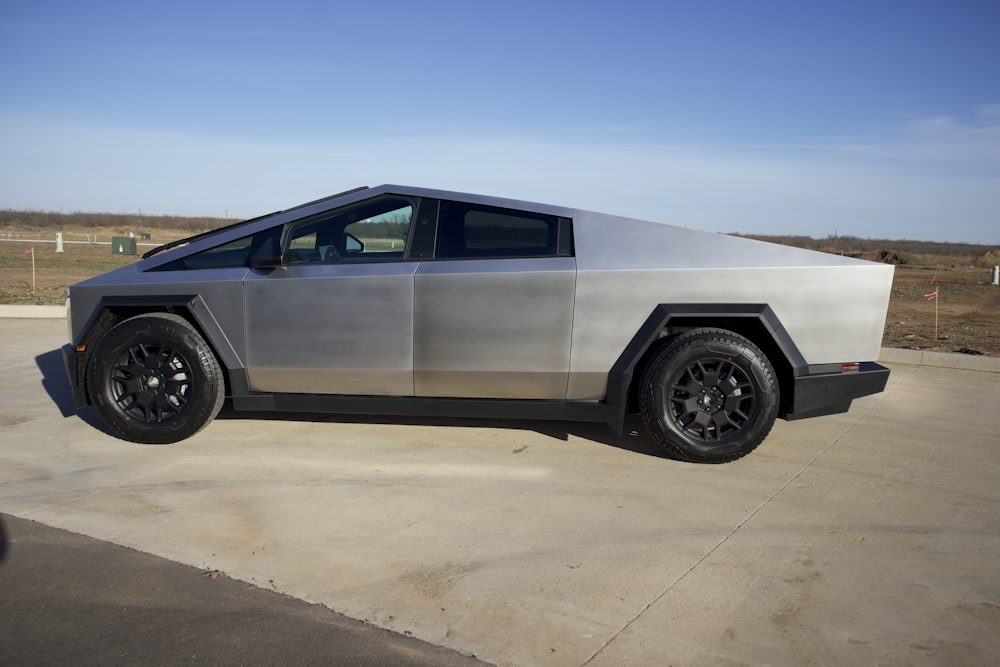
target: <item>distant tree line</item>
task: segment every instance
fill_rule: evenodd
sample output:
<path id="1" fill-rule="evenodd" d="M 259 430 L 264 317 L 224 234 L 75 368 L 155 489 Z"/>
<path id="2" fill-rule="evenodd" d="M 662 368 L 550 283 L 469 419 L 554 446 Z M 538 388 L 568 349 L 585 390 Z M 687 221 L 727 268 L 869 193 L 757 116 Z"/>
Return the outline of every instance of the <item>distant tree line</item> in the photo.
<path id="1" fill-rule="evenodd" d="M 808 236 L 786 236 L 743 234 L 736 233 L 732 236 L 739 236 L 778 244 L 836 254 L 869 258 L 883 251 L 891 251 L 896 253 L 902 258 L 913 257 L 919 255 L 932 255 L 940 257 L 976 259 L 995 247 L 976 244 L 923 241 L 912 240 L 866 239 L 853 236 L 830 236 L 816 240 Z"/>
<path id="2" fill-rule="evenodd" d="M 75 212 L 67 213 L 36 211 L 6 210 L 0 210 L 0 229 L 19 229 L 37 231 L 50 230 L 54 232 L 70 229 L 84 229 L 113 228 L 125 231 L 152 231 L 161 230 L 187 232 L 192 234 L 206 231 L 234 223 L 231 219 L 212 217 L 156 216 L 133 214 L 94 213 Z M 365 235 L 369 238 L 405 239 L 408 227 L 407 221 L 398 218 L 373 222 L 363 222 Z"/>
<path id="3" fill-rule="evenodd" d="M 210 230 L 234 222 L 223 218 L 210 217 L 152 216 L 133 214 L 91 213 L 78 212 L 68 213 L 37 211 L 22 211 L 6 209 L 0 211 L 0 229 L 14 229 L 63 231 L 70 228 L 84 229 L 89 228 L 118 228 L 131 231 L 150 230 L 175 230 L 196 233 Z"/>
<path id="4" fill-rule="evenodd" d="M 377 222 L 363 222 L 358 224 L 363 226 L 363 233 L 366 238 L 391 239 L 405 240 L 408 230 L 408 224 L 404 222 L 394 221 L 381 221 Z"/>
<path id="5" fill-rule="evenodd" d="M 194 234 L 230 224 L 234 220 L 215 217 L 199 217 L 77 212 L 67 213 L 0 209 L 0 229 L 18 229 L 38 231 L 64 231 L 69 229 L 112 228 L 128 231 L 152 231 L 159 230 L 176 231 Z M 833 236 L 817 239 L 807 236 L 789 235 L 785 236 L 732 233 L 732 235 L 829 253 L 877 259 L 879 253 L 890 251 L 902 258 L 903 263 L 916 256 L 932 256 L 975 261 L 991 250 L 996 251 L 996 247 L 976 244 L 937 242 L 911 240 L 865 239 L 853 236 Z M 366 238 L 404 239 L 408 228 L 405 220 L 396 218 L 364 223 Z"/>

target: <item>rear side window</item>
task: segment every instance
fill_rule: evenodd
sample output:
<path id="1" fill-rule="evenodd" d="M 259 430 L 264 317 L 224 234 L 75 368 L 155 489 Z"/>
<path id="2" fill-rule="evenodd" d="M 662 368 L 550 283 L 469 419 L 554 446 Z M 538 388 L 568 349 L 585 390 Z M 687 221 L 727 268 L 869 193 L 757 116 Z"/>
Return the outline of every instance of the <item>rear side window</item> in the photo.
<path id="1" fill-rule="evenodd" d="M 470 258 L 530 257 L 558 256 L 559 252 L 560 218 L 553 216 L 466 203 L 441 201 L 435 257 L 441 259 Z M 562 221 L 568 228 L 568 221 Z"/>

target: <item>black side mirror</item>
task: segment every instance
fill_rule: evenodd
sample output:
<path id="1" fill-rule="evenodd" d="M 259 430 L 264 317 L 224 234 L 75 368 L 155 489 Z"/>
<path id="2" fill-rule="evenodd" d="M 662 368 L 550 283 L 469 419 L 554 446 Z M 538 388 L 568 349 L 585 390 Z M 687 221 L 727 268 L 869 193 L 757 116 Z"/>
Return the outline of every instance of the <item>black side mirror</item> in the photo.
<path id="1" fill-rule="evenodd" d="M 359 239 L 351 233 L 345 233 L 345 249 L 348 254 L 363 253 L 365 250 L 365 244 Z"/>
<path id="2" fill-rule="evenodd" d="M 252 268 L 263 270 L 272 270 L 281 265 L 281 257 L 277 255 L 259 253 L 254 255 L 250 259 L 250 264 Z"/>
<path id="3" fill-rule="evenodd" d="M 272 231 L 254 251 L 250 258 L 250 267 L 262 270 L 272 270 L 282 264 L 281 250 L 278 236 Z"/>

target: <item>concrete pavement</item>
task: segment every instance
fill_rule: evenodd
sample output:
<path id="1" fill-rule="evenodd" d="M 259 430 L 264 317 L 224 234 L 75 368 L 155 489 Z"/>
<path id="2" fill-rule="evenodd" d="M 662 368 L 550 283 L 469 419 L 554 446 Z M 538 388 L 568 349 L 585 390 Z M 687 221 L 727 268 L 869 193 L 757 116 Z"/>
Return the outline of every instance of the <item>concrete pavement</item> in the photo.
<path id="1" fill-rule="evenodd" d="M 730 465 L 696 466 L 664 458 L 633 422 L 634 433 L 618 438 L 599 425 L 506 423 L 226 414 L 193 439 L 170 446 L 138 446 L 104 434 L 91 410 L 74 415 L 57 350 L 66 334 L 64 321 L 0 320 L 0 365 L 7 379 L 0 389 L 0 512 L 75 531 L 329 607 L 347 616 L 502 665 L 738 664 L 992 664 L 1000 648 L 1000 467 L 994 454 L 1000 439 L 1000 374 L 895 364 L 886 392 L 857 401 L 849 414 L 779 424 L 758 451 Z"/>

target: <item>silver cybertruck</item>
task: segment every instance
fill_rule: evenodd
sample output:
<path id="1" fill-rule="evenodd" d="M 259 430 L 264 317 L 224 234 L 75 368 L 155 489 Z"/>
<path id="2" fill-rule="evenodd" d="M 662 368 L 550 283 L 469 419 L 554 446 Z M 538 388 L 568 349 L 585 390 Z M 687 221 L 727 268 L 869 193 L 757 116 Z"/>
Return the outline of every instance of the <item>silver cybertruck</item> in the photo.
<path id="1" fill-rule="evenodd" d="M 889 370 L 877 364 L 893 274 L 891 266 L 729 236 L 550 205 L 394 185 L 355 190 L 167 244 L 144 254 L 142 261 L 69 287 L 70 342 L 63 351 L 77 409 L 92 404 L 111 430 L 129 441 L 166 444 L 190 437 L 212 421 L 227 396 L 236 411 L 325 412 L 368 415 L 496 417 L 604 422 L 620 434 L 626 414 L 640 413 L 652 437 L 673 456 L 695 462 L 724 463 L 749 453 L 765 439 L 776 417 L 798 419 L 847 411 L 853 399 L 884 390 Z"/>

